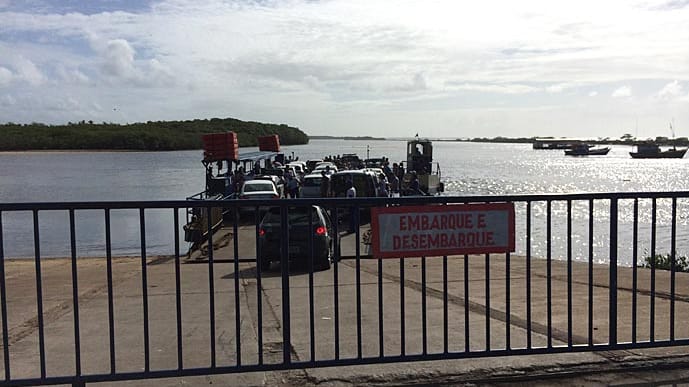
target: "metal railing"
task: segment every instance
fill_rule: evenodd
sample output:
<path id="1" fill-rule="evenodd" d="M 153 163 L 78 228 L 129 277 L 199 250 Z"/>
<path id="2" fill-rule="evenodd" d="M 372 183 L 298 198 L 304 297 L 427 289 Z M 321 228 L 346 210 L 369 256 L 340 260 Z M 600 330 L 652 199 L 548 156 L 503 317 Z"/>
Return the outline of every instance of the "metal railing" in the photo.
<path id="1" fill-rule="evenodd" d="M 689 345 L 689 327 L 680 322 L 689 318 L 689 275 L 683 273 L 689 248 L 684 225 L 689 213 L 689 192 L 595 194 L 324 199 L 234 200 L 221 203 L 234 221 L 207 235 L 205 245 L 185 259 L 179 214 L 191 204 L 187 201 L 0 204 L 0 307 L 2 326 L 1 380 L 4 385 L 83 384 L 95 382 L 429 360 L 596 351 Z M 366 207 L 515 202 L 517 234 L 517 253 L 392 259 L 375 259 L 367 253 Z M 281 224 L 287 226 L 290 210 L 309 205 L 323 206 L 331 216 L 332 268 L 316 272 L 314 247 L 300 253 L 303 265 L 290 257 L 290 227 L 282 227 L 279 271 L 262 270 L 262 207 L 279 207 Z M 59 212 L 67 217 L 64 259 L 51 259 L 42 254 L 42 215 Z M 113 240 L 126 229 L 112 227 L 112 213 L 122 211 L 129 213 L 128 225 L 138 224 L 139 253 L 122 257 L 113 253 Z M 82 213 L 103 222 L 103 244 L 89 249 L 90 260 L 80 252 L 83 236 L 77 232 Z M 163 213 L 168 222 L 169 245 L 151 254 L 147 216 Z M 343 234 L 349 220 L 340 218 L 352 206 L 365 212 L 352 211 L 360 226 L 353 234 Z M 195 200 L 193 207 L 218 208 L 218 201 Z M 32 251 L 31 258 L 15 258 L 22 245 Z M 31 233 L 8 232 L 23 221 Z"/>

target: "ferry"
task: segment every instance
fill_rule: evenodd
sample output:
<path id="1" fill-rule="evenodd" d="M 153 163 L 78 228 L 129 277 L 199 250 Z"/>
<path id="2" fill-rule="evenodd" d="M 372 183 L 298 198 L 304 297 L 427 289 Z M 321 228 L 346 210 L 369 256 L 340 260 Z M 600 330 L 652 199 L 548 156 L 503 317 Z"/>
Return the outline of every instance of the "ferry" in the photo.
<path id="1" fill-rule="evenodd" d="M 207 200 L 233 200 L 238 198 L 239 189 L 243 181 L 253 179 L 271 179 L 278 186 L 282 186 L 277 197 L 283 197 L 282 193 L 285 188 L 283 178 L 286 169 L 292 166 L 297 158 L 293 154 L 288 157 L 280 151 L 279 139 L 277 135 L 259 137 L 259 151 L 240 154 L 236 134 L 232 132 L 208 134 L 203 136 L 204 156 L 202 161 L 205 171 L 205 190 L 186 198 L 190 201 Z M 398 169 L 393 172 L 386 157 L 362 159 L 355 154 L 346 154 L 324 160 L 334 163 L 340 171 L 338 175 L 349 169 L 353 172 L 364 171 L 371 176 L 370 190 L 360 189 L 367 196 L 381 196 L 377 183 L 395 173 L 399 183 L 396 195 L 404 196 L 435 195 L 444 191 L 439 164 L 433 161 L 433 146 L 431 141 L 417 137 L 407 142 L 407 156 L 405 161 L 401 162 Z M 190 251 L 204 240 L 209 228 L 215 229 L 221 226 L 223 222 L 222 207 L 213 208 L 199 207 L 192 204 L 187 212 L 187 222 L 184 228 L 186 241 L 192 244 Z M 335 189 L 336 182 L 331 180 L 333 193 Z"/>

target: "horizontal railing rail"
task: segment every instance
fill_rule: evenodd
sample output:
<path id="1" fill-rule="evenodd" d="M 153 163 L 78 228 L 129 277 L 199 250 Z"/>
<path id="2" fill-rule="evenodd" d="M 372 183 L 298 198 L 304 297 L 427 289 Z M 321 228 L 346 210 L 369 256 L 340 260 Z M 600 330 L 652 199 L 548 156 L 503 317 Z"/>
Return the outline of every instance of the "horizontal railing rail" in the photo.
<path id="1" fill-rule="evenodd" d="M 682 323 L 689 318 L 689 244 L 685 230 L 689 223 L 689 192 L 643 192 L 434 197 L 207 200 L 29 203 L 0 203 L 0 310 L 2 341 L 0 376 L 3 385 L 70 384 L 338 366 L 502 356 L 551 354 L 689 346 L 689 327 Z M 375 259 L 371 250 L 370 207 L 504 203 L 515 205 L 516 252 L 496 254 Z M 182 237 L 184 216 L 189 208 L 223 208 L 224 226 L 215 229 L 208 216 L 205 239 L 188 252 Z"/>

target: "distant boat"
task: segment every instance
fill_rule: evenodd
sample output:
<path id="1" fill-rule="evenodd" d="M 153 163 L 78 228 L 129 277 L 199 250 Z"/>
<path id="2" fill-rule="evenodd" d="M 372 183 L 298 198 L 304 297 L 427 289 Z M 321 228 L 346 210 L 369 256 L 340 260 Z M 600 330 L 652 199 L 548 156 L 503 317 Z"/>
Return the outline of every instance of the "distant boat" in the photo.
<path id="1" fill-rule="evenodd" d="M 674 145 L 672 149 L 662 150 L 657 143 L 643 143 L 636 145 L 636 152 L 630 152 L 631 157 L 639 159 L 660 158 L 683 158 L 688 148 L 683 148 L 677 149 Z"/>
<path id="2" fill-rule="evenodd" d="M 574 146 L 570 149 L 564 151 L 565 155 L 574 156 L 583 156 L 606 155 L 610 151 L 610 147 L 596 148 L 592 147 L 587 144 L 579 144 Z"/>

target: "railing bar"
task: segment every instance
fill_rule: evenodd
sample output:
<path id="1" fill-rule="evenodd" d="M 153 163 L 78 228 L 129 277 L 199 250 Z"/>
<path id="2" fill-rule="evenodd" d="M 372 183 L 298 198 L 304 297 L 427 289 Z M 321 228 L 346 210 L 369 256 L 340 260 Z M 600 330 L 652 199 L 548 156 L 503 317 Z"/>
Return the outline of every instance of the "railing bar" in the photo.
<path id="1" fill-rule="evenodd" d="M 505 284 L 506 288 L 505 293 L 505 310 L 506 314 L 505 319 L 506 330 L 505 335 L 505 349 L 510 351 L 511 347 L 511 319 L 510 321 L 511 315 L 511 270 L 510 266 L 511 262 L 511 253 L 507 252 L 505 256 Z"/>
<path id="2" fill-rule="evenodd" d="M 357 358 L 362 359 L 362 318 L 361 295 L 361 269 L 360 234 L 360 207 L 356 205 L 354 213 L 355 239 L 356 271 L 355 275 L 356 287 L 356 307 L 357 315 L 356 319 L 357 325 Z"/>
<path id="3" fill-rule="evenodd" d="M 381 258 L 379 258 L 377 263 L 378 269 L 378 322 L 379 348 L 379 357 L 383 358 L 385 356 L 384 343 L 384 321 L 383 317 L 384 315 L 383 292 L 383 263 Z"/>
<path id="4" fill-rule="evenodd" d="M 70 228 L 70 242 L 71 256 L 72 286 L 73 308 L 75 350 L 75 371 L 76 376 L 81 376 L 81 356 L 80 337 L 79 314 L 78 282 L 77 259 L 76 243 L 75 218 L 74 208 L 69 210 Z"/>
<path id="5" fill-rule="evenodd" d="M 308 237 L 309 245 L 309 272 L 308 276 L 309 296 L 309 321 L 310 343 L 310 359 L 315 362 L 315 322 L 314 299 L 314 282 L 313 278 L 314 264 L 314 246 L 313 237 L 314 231 L 313 218 L 310 213 L 309 220 L 309 228 L 308 226 L 309 233 Z M 310 207 L 309 205 L 309 210 L 313 210 Z"/>
<path id="6" fill-rule="evenodd" d="M 572 313 L 572 240 L 572 201 L 568 199 L 567 204 L 567 328 L 567 343 L 570 348 L 573 346 L 573 339 L 572 334 L 573 326 L 572 322 L 573 318 Z"/>
<path id="7" fill-rule="evenodd" d="M 490 254 L 485 254 L 485 318 L 485 333 L 486 351 L 491 351 L 490 338 L 490 300 L 491 299 L 490 292 Z"/>
<path id="8" fill-rule="evenodd" d="M 178 370 L 183 370 L 183 361 L 182 318 L 181 295 L 181 277 L 180 254 L 179 241 L 180 243 L 179 228 L 179 209 L 173 209 L 174 227 L 175 259 L 174 263 L 175 267 L 175 297 L 176 319 L 177 341 L 177 361 Z"/>
<path id="9" fill-rule="evenodd" d="M 427 332 L 427 297 L 426 285 L 427 287 L 426 278 L 426 258 L 424 255 L 421 259 L 421 277 L 422 289 L 421 302 L 422 334 L 422 354 L 425 355 L 427 354 L 427 339 L 428 341 Z"/>
<path id="10" fill-rule="evenodd" d="M 240 274 L 239 259 L 239 238 L 234 236 L 233 241 L 233 250 L 234 290 L 235 321 L 235 339 L 236 362 L 237 366 L 242 366 L 241 336 L 241 312 L 240 289 L 240 279 L 239 272 Z M 233 224 L 233 235 L 238 236 L 239 234 L 237 220 Z M 225 213 L 225 208 L 223 208 L 221 212 Z M 259 213 L 258 208 L 256 212 L 257 215 Z"/>
<path id="11" fill-rule="evenodd" d="M 656 263 L 656 231 L 657 209 L 657 203 L 656 198 L 652 198 L 652 213 L 651 236 L 651 274 L 650 283 L 651 281 L 650 290 L 650 306 L 649 319 L 650 317 L 649 341 L 654 342 L 655 340 L 655 307 Z"/>
<path id="12" fill-rule="evenodd" d="M 256 278 L 257 282 L 256 286 L 257 298 L 257 340 L 258 362 L 259 365 L 263 365 L 264 361 L 263 356 L 263 327 L 262 304 L 262 280 L 261 259 L 262 255 L 261 251 L 260 228 L 260 217 L 257 212 L 255 215 L 255 235 L 257 252 L 256 250 Z M 233 208 L 235 223 L 239 215 L 236 204 Z"/>
<path id="13" fill-rule="evenodd" d="M 526 346 L 528 350 L 532 348 L 532 313 L 531 302 L 532 304 L 531 295 L 531 205 L 532 201 L 528 201 L 526 208 L 526 290 L 526 319 L 527 329 L 526 336 L 527 342 Z"/>
<path id="14" fill-rule="evenodd" d="M 291 356 L 290 307 L 289 270 L 289 237 L 288 208 L 284 205 L 280 207 L 281 223 L 284 227 L 284 237 L 281 243 L 281 256 L 280 260 L 282 285 L 282 302 L 283 348 L 283 364 L 291 364 Z"/>
<path id="15" fill-rule="evenodd" d="M 589 199 L 588 234 L 588 344 L 591 348 L 593 345 L 593 333 L 594 329 L 593 310 L 593 305 L 594 301 L 593 296 L 593 257 L 594 239 L 593 235 L 594 227 L 594 203 L 593 199 Z"/>
<path id="16" fill-rule="evenodd" d="M 39 342 L 40 374 L 42 379 L 46 379 L 45 348 L 44 325 L 43 309 L 42 282 L 40 252 L 40 242 L 39 225 L 38 210 L 33 210 L 34 241 L 35 257 L 36 295 L 37 293 L 37 310 L 38 326 Z"/>
<path id="17" fill-rule="evenodd" d="M 443 257 L 443 352 L 448 354 L 449 350 L 449 327 L 448 294 L 448 258 L 445 254 Z"/>
<path id="18" fill-rule="evenodd" d="M 3 348 L 3 355 L 4 367 L 5 381 L 9 381 L 11 378 L 10 366 L 9 349 L 8 326 L 7 303 L 6 286 L 5 263 L 3 231 L 2 215 L 4 214 L 0 210 L 0 310 L 2 314 L 2 326 Z"/>
<path id="19" fill-rule="evenodd" d="M 141 253 L 142 287 L 143 318 L 144 340 L 144 355 L 145 359 L 144 372 L 150 372 L 150 348 L 148 304 L 147 266 L 146 245 L 145 216 L 144 209 L 143 207 L 139 209 Z"/>
<path id="20" fill-rule="evenodd" d="M 334 315 L 334 344 L 335 360 L 340 360 L 340 333 L 339 310 L 339 269 L 338 271 L 340 256 L 339 257 L 340 251 L 339 245 L 340 241 L 339 234 L 339 209 L 336 205 L 331 211 L 334 213 L 334 217 L 330 217 L 335 219 L 334 224 L 335 234 L 339 236 L 336 240 L 338 244 L 338 248 L 336 250 L 337 258 L 334 263 L 333 278 Z"/>
<path id="21" fill-rule="evenodd" d="M 546 229 L 546 248 L 547 260 L 546 265 L 547 271 L 546 275 L 547 299 L 547 347 L 552 349 L 552 200 L 547 200 L 547 209 L 546 220 L 547 224 Z"/>
<path id="22" fill-rule="evenodd" d="M 633 215 L 633 250 L 632 252 L 633 256 L 632 279 L 632 306 L 631 329 L 632 343 L 637 343 L 637 302 L 638 280 L 638 198 L 634 198 Z"/>
<path id="23" fill-rule="evenodd" d="M 617 231 L 618 221 L 618 202 L 616 198 L 612 198 L 610 205 L 610 235 L 609 272 L 609 339 L 610 345 L 614 345 L 618 344 L 617 335 L 617 264 L 618 256 L 617 258 L 618 238 Z"/>
<path id="24" fill-rule="evenodd" d="M 206 209 L 207 219 L 208 257 L 208 276 L 209 282 L 208 286 L 209 294 L 209 325 L 210 347 L 210 353 L 211 361 L 210 368 L 216 368 L 216 339 L 215 316 L 214 264 L 213 228 L 212 217 L 212 207 L 208 206 Z"/>
<path id="25" fill-rule="evenodd" d="M 105 208 L 105 231 L 106 253 L 107 288 L 108 300 L 109 345 L 110 353 L 110 374 L 113 375 L 116 373 L 116 352 L 115 335 L 114 312 L 113 276 L 112 263 L 112 252 L 111 229 L 110 209 Z"/>
<path id="26" fill-rule="evenodd" d="M 677 205 L 677 198 L 672 197 L 672 208 L 671 243 L 671 281 L 670 288 L 671 286 L 670 309 L 670 341 L 675 341 L 675 313 L 676 279 L 676 235 L 677 223 L 676 219 Z"/>
<path id="27" fill-rule="evenodd" d="M 464 319 L 465 317 L 464 326 L 465 353 L 470 353 L 470 317 L 469 294 L 469 256 L 465 254 L 464 257 L 464 273 L 463 271 L 464 279 Z"/>
<path id="28" fill-rule="evenodd" d="M 399 271 L 400 278 L 400 336 L 401 334 L 400 343 L 400 352 L 401 356 L 406 356 L 406 344 L 405 315 L 405 275 L 404 258 L 399 258 L 400 272 Z"/>

